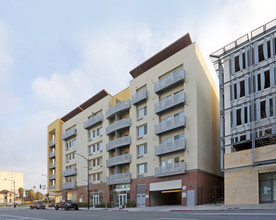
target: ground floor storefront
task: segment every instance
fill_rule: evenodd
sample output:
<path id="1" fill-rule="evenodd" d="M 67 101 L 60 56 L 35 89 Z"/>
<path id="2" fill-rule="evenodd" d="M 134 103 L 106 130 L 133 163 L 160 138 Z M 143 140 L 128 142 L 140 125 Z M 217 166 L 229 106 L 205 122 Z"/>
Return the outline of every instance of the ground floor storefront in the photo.
<path id="1" fill-rule="evenodd" d="M 225 171 L 225 205 L 240 204 L 251 204 L 268 203 L 272 203 L 276 202 L 276 167 L 274 163 L 269 165 L 265 165 L 245 168 L 233 170 Z"/>

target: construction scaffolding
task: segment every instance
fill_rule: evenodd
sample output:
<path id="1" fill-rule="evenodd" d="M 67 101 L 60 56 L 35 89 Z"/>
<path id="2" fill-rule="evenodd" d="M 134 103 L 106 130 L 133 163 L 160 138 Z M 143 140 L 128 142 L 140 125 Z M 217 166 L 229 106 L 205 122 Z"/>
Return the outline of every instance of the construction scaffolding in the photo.
<path id="1" fill-rule="evenodd" d="M 256 29 L 251 32 L 251 39 L 247 34 L 210 55 L 212 61 L 219 78 L 220 102 L 220 139 L 221 161 L 221 170 L 225 170 L 236 169 L 245 167 L 238 166 L 231 168 L 225 168 L 224 163 L 224 154 L 248 149 L 252 149 L 252 164 L 246 167 L 250 167 L 267 164 L 276 163 L 276 160 L 255 161 L 255 148 L 276 143 L 276 69 L 276 19 Z"/>

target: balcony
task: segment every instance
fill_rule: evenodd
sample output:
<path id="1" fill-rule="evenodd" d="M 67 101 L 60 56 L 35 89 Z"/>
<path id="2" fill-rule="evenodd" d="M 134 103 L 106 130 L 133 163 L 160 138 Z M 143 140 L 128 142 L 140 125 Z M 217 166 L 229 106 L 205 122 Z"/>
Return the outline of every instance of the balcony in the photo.
<path id="1" fill-rule="evenodd" d="M 135 105 L 147 99 L 147 89 L 145 88 L 141 90 L 134 95 L 132 97 L 132 104 Z"/>
<path id="2" fill-rule="evenodd" d="M 56 174 L 50 174 L 49 177 L 50 180 L 52 180 L 56 179 Z"/>
<path id="3" fill-rule="evenodd" d="M 62 189 L 69 189 L 76 188 L 77 185 L 76 182 L 66 182 L 68 183 L 63 183 L 62 185 Z"/>
<path id="4" fill-rule="evenodd" d="M 124 118 L 126 119 L 122 119 L 118 121 L 117 121 L 110 125 L 106 128 L 106 134 L 109 135 L 111 133 L 116 131 L 117 130 L 118 130 L 129 127 L 130 125 L 130 118 Z"/>
<path id="5" fill-rule="evenodd" d="M 49 140 L 49 146 L 50 148 L 55 147 L 55 140 L 51 140 L 50 142 Z"/>
<path id="6" fill-rule="evenodd" d="M 106 166 L 109 167 L 123 164 L 130 163 L 131 159 L 131 158 L 130 154 L 126 154 L 124 155 L 116 156 L 111 158 L 106 161 Z"/>
<path id="7" fill-rule="evenodd" d="M 163 144 L 161 144 L 157 146 L 155 146 L 155 155 L 157 156 L 169 153 L 174 152 L 181 150 L 185 150 L 186 147 L 185 142 L 185 138 L 180 138 L 182 139 L 175 140 L 174 142 L 170 142 Z"/>
<path id="8" fill-rule="evenodd" d="M 131 106 L 130 100 L 125 100 L 127 101 L 123 101 L 118 103 L 110 108 L 106 111 L 106 117 L 107 119 L 114 115 L 115 114 L 126 110 L 130 108 L 130 104 Z"/>
<path id="9" fill-rule="evenodd" d="M 56 156 L 55 151 L 53 151 L 49 153 L 49 157 L 50 159 L 55 158 L 55 154 Z"/>
<path id="10" fill-rule="evenodd" d="M 155 134 L 158 135 L 162 133 L 167 132 L 171 130 L 173 130 L 180 127 L 185 127 L 185 117 L 184 115 L 180 115 L 180 116 L 175 117 L 171 120 L 167 120 L 162 122 L 157 125 L 155 125 Z"/>
<path id="11" fill-rule="evenodd" d="M 155 93 L 157 93 L 161 92 L 178 83 L 185 80 L 185 73 L 183 68 L 182 68 L 178 70 L 161 79 L 157 82 L 155 83 L 154 88 Z"/>
<path id="12" fill-rule="evenodd" d="M 160 113 L 171 108 L 183 103 L 185 103 L 185 95 L 184 91 L 182 91 L 174 95 L 168 97 L 155 104 L 154 109 L 156 114 Z"/>
<path id="13" fill-rule="evenodd" d="M 185 173 L 185 162 L 180 162 L 182 163 L 171 164 L 166 166 L 156 167 L 155 170 L 155 177 L 158 177 L 167 176 L 181 174 Z"/>
<path id="14" fill-rule="evenodd" d="M 71 169 L 67 169 L 63 171 L 62 172 L 62 176 L 65 177 L 72 176 L 77 174 L 77 169 L 75 168 Z"/>
<path id="15" fill-rule="evenodd" d="M 107 142 L 106 149 L 108 151 L 109 151 L 118 147 L 129 145 L 131 144 L 131 140 L 130 136 L 123 136 L 125 137 L 121 137 L 111 141 L 108 144 Z"/>
<path id="16" fill-rule="evenodd" d="M 120 184 L 130 183 L 131 181 L 131 174 L 129 173 L 120 173 L 122 174 L 117 174 L 109 176 L 106 177 L 106 183 L 107 185 Z"/>
<path id="17" fill-rule="evenodd" d="M 49 164 L 49 169 L 54 169 L 56 166 L 55 162 Z"/>
<path id="18" fill-rule="evenodd" d="M 56 189 L 56 186 L 55 185 L 51 185 L 50 184 L 49 189 L 52 190 Z"/>
<path id="19" fill-rule="evenodd" d="M 69 130 L 62 134 L 62 140 L 66 140 L 77 135 L 77 129 L 75 128 L 73 128 Z"/>
<path id="20" fill-rule="evenodd" d="M 91 118 L 84 122 L 84 127 L 85 129 L 89 129 L 94 126 L 103 121 L 103 114 L 96 114 L 96 115 L 91 117 Z"/>

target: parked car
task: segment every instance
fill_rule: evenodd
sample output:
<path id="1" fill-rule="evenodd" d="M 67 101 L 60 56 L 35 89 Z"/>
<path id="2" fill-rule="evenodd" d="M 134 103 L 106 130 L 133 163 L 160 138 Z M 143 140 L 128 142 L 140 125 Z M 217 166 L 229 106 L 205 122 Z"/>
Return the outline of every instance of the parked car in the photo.
<path id="1" fill-rule="evenodd" d="M 73 202 L 69 200 L 62 200 L 58 203 L 56 203 L 55 208 L 55 210 L 58 210 L 60 208 L 64 208 L 65 210 L 69 210 L 71 208 L 75 208 L 73 209 L 77 210 L 79 209 L 78 204 Z"/>
<path id="2" fill-rule="evenodd" d="M 30 204 L 30 209 L 35 209 L 33 208 L 40 209 L 45 209 L 45 205 L 41 203 L 36 203 L 31 205 Z"/>

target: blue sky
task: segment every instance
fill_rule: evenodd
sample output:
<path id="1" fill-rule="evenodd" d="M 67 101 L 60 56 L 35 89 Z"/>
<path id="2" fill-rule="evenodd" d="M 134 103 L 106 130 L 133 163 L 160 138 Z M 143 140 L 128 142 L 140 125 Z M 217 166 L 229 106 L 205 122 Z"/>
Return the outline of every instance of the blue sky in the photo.
<path id="1" fill-rule="evenodd" d="M 183 0 L 130 0 L 126 1 L 120 0 L 101 1 L 45 0 L 0 0 L 0 97 L 1 101 L 0 116 L 0 170 L 24 173 L 25 189 L 46 182 L 46 178 L 41 175 L 47 172 L 46 165 L 46 143 L 47 125 L 59 117 L 61 117 L 102 89 L 114 94 L 127 87 L 131 78 L 129 71 L 166 46 L 189 32 L 193 41 L 197 42 L 211 73 L 216 77 L 208 55 L 232 41 L 275 18 L 276 1 L 240 0 L 225 1 L 215 0 L 197 0 L 193 1 Z"/>

